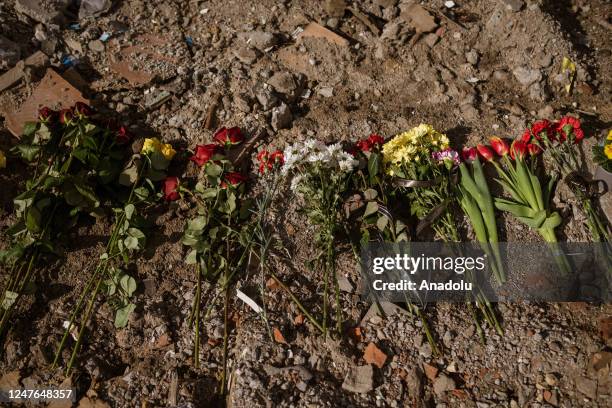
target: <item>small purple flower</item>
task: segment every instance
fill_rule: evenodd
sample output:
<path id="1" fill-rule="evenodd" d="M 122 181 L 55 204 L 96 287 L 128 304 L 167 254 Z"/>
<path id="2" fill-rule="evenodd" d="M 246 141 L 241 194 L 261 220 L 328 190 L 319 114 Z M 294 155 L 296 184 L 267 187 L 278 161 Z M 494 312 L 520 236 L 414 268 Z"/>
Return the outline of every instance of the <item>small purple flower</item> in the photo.
<path id="1" fill-rule="evenodd" d="M 458 152 L 450 148 L 441 151 L 433 152 L 432 155 L 433 159 L 439 162 L 448 161 L 452 162 L 453 164 L 458 165 L 461 163 L 460 158 Z"/>

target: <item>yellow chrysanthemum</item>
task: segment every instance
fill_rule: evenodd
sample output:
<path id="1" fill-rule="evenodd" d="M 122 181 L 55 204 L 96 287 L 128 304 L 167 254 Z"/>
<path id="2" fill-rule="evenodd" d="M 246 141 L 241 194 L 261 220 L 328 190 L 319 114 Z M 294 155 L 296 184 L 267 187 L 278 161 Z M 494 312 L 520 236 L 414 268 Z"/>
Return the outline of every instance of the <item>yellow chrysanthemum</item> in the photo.
<path id="1" fill-rule="evenodd" d="M 5 168 L 6 166 L 7 160 L 5 155 L 3 151 L 1 149 L 0 151 L 0 169 Z"/>
<path id="2" fill-rule="evenodd" d="M 166 160 L 170 161 L 175 156 L 176 152 L 173 148 L 171 144 L 162 144 L 160 147 L 160 151 L 165 158 Z"/>
<path id="3" fill-rule="evenodd" d="M 396 164 L 411 162 L 419 162 L 423 157 L 427 157 L 434 151 L 444 150 L 449 147 L 449 140 L 447 136 L 436 131 L 431 125 L 425 124 L 420 125 L 398 135 L 385 144 L 382 151 L 383 155 L 383 162 L 387 164 L 391 163 Z"/>
<path id="4" fill-rule="evenodd" d="M 612 160 L 612 144 L 607 144 L 604 148 L 604 152 L 606 156 L 609 160 Z"/>
<path id="5" fill-rule="evenodd" d="M 612 129 L 610 130 L 609 131 L 607 136 L 607 140 L 612 140 Z"/>
<path id="6" fill-rule="evenodd" d="M 160 151 L 162 146 L 161 142 L 156 138 L 145 138 L 143 146 L 141 150 L 141 153 L 146 154 L 158 151 Z"/>

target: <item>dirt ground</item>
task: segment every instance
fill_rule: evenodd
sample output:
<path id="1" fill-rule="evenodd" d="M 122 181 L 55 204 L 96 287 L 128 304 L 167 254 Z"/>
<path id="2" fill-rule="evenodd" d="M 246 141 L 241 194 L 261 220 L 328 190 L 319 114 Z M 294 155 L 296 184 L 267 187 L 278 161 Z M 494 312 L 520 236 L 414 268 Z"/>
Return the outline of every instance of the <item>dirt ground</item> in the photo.
<path id="1" fill-rule="evenodd" d="M 424 1 L 422 10 L 435 19 L 416 19 L 412 0 L 306 1 L 225 1 L 118 0 L 103 14 L 78 20 L 78 2 L 6 0 L 0 4 L 0 74 L 39 49 L 49 55 L 50 66 L 70 80 L 100 112 L 115 116 L 141 138 L 155 136 L 184 148 L 210 141 L 216 126 L 240 126 L 249 136 L 262 135 L 263 145 L 280 147 L 312 136 L 326 142 L 360 139 L 374 132 L 388 136 L 426 122 L 447 134 L 456 146 L 486 141 L 489 136 L 516 137 L 536 118 L 555 119 L 569 112 L 580 117 L 588 137 L 582 148 L 588 171 L 593 171 L 590 149 L 607 133 L 612 118 L 611 81 L 610 2 L 603 0 L 506 0 Z M 387 305 L 387 319 L 372 313 L 357 292 L 361 278 L 348 242 L 339 243 L 338 273 L 343 283 L 341 300 L 347 328 L 361 326 L 361 337 L 322 338 L 309 323 L 295 324 L 299 311 L 282 290 L 271 286 L 267 303 L 269 324 L 282 332 L 286 343 L 272 342 L 261 319 L 236 297 L 230 304 L 233 325 L 230 336 L 229 391 L 224 401 L 215 397 L 222 362 L 223 302 L 215 303 L 203 324 L 199 370 L 193 367 L 193 331 L 187 323 L 195 290 L 194 270 L 184 263 L 185 250 L 180 242 L 187 211 L 180 206 L 154 208 L 156 228 L 146 250 L 131 266 L 130 272 L 138 278 L 137 307 L 125 329 L 115 330 L 111 308 L 100 302 L 74 373 L 66 380 L 61 369 L 49 368 L 68 317 L 106 239 L 109 226 L 104 220 L 85 222 L 61 243 L 64 257 L 38 270 L 36 293 L 16 312 L 0 358 L 0 389 L 13 384 L 34 387 L 71 384 L 78 390 L 78 407 L 390 407 L 603 407 L 611 405 L 611 307 L 605 304 L 499 304 L 495 307 L 506 331 L 503 337 L 487 326 L 483 345 L 467 307 L 460 304 L 431 304 L 423 310 L 442 353 L 437 356 L 422 334 L 422 322 L 399 305 Z M 275 203 L 272 217 L 285 249 L 274 256 L 273 270 L 307 306 L 316 310 L 322 293 L 321 272 L 308 269 L 305 262 L 314 257 L 313 230 L 286 191 Z M 553 202 L 565 221 L 559 230 L 562 241 L 588 242 L 588 228 L 568 189 L 561 184 Z M 0 170 L 0 232 L 12 224 L 12 200 L 22 188 L 29 169 L 11 159 L 6 170 Z M 0 110 L 5 118 L 34 91 L 42 73 L 27 68 L 22 81 L 0 93 Z M 504 215 L 502 241 L 537 241 L 538 235 Z M 382 367 L 366 364 L 362 355 L 371 342 L 388 357 Z M 258 275 L 245 271 L 236 285 L 257 300 Z M 576 79 L 572 94 L 564 92 L 569 79 L 560 71 L 564 56 L 576 63 Z M 0 119 L 0 149 L 7 151 L 16 141 Z M 602 210 L 612 215 L 612 193 L 601 197 Z M 464 219 L 460 220 L 463 240 L 474 238 Z M 213 299 L 213 290 L 205 287 L 206 299 Z"/>

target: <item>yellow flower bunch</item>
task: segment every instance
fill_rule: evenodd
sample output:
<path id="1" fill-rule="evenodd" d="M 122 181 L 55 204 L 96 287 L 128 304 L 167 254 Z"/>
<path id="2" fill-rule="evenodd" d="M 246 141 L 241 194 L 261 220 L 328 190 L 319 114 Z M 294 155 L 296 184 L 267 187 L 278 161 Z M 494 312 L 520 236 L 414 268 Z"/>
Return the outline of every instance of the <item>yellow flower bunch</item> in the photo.
<path id="1" fill-rule="evenodd" d="M 607 144 L 604 148 L 604 152 L 606 156 L 609 160 L 612 160 L 612 144 Z"/>
<path id="2" fill-rule="evenodd" d="M 1 149 L 0 152 L 0 169 L 5 168 L 7 162 L 6 157 L 3 151 Z"/>
<path id="3" fill-rule="evenodd" d="M 420 125 L 398 135 L 383 145 L 382 153 L 383 155 L 383 162 L 386 164 L 394 164 L 399 165 L 403 163 L 419 162 L 431 156 L 431 152 L 447 149 L 449 146 L 449 140 L 447 136 L 435 130 L 431 125 L 425 124 Z"/>
<path id="4" fill-rule="evenodd" d="M 147 154 L 154 152 L 158 152 L 162 154 L 166 160 L 170 161 L 176 153 L 171 144 L 166 144 L 161 142 L 156 138 L 146 138 L 144 142 L 143 146 L 140 153 Z"/>

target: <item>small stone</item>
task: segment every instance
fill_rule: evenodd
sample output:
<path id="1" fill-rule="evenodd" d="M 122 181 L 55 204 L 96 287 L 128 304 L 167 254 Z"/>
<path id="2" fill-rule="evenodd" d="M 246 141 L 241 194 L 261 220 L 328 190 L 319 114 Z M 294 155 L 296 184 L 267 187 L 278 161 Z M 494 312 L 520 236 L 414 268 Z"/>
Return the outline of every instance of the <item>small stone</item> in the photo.
<path id="1" fill-rule="evenodd" d="M 254 63 L 257 60 L 258 56 L 257 52 L 255 50 L 244 47 L 240 47 L 235 50 L 234 49 L 234 54 L 238 60 L 245 64 L 250 65 Z"/>
<path id="2" fill-rule="evenodd" d="M 477 51 L 473 50 L 471 50 L 465 54 L 466 59 L 468 62 L 469 63 L 474 66 L 477 65 L 479 58 Z"/>
<path id="3" fill-rule="evenodd" d="M 576 386 L 577 390 L 586 396 L 591 399 L 595 399 L 596 397 L 597 386 L 597 382 L 590 379 L 586 377 L 578 377 L 575 381 Z"/>
<path id="4" fill-rule="evenodd" d="M 524 1 L 522 0 L 503 0 L 503 2 L 507 9 L 516 12 L 520 11 L 523 7 L 524 5 Z"/>
<path id="5" fill-rule="evenodd" d="M 456 5 L 454 1 L 449 0 L 444 3 L 445 7 L 451 9 Z"/>
<path id="6" fill-rule="evenodd" d="M 237 108 L 241 111 L 245 113 L 249 113 L 251 110 L 251 104 L 249 98 L 245 95 L 238 95 L 235 99 L 235 101 Z"/>
<path id="7" fill-rule="evenodd" d="M 326 24 L 329 28 L 336 29 L 339 25 L 339 20 L 336 18 L 331 18 L 327 20 Z"/>
<path id="8" fill-rule="evenodd" d="M 342 389 L 350 392 L 359 393 L 367 393 L 373 389 L 373 369 L 371 365 L 367 365 L 363 366 L 353 367 L 351 371 L 347 374 L 342 385 Z"/>
<path id="9" fill-rule="evenodd" d="M 301 392 L 305 392 L 307 388 L 307 384 L 303 381 L 299 381 L 296 385 L 296 386 Z"/>
<path id="10" fill-rule="evenodd" d="M 0 35 L 0 70 L 7 69 L 14 66 L 19 60 L 21 54 L 19 46 L 14 42 Z"/>
<path id="11" fill-rule="evenodd" d="M 39 0 L 17 0 L 14 7 L 17 12 L 24 14 L 36 21 L 46 24 L 61 24 L 65 19 L 63 12 L 67 9 L 71 2 L 68 0 L 53 0 L 48 2 L 44 2 Z"/>
<path id="12" fill-rule="evenodd" d="M 429 47 L 433 47 L 439 40 L 440 37 L 436 34 L 434 33 L 430 33 L 425 35 L 423 40 Z"/>
<path id="13" fill-rule="evenodd" d="M 263 110 L 268 110 L 277 105 L 278 101 L 279 101 L 277 97 L 267 90 L 262 88 L 256 95 L 256 97 L 259 102 L 262 106 Z"/>
<path id="14" fill-rule="evenodd" d="M 290 127 L 293 120 L 293 116 L 289 108 L 286 104 L 282 103 L 279 107 L 274 108 L 272 111 L 272 115 L 271 124 L 273 129 L 277 131 L 281 129 L 285 129 Z"/>
<path id="15" fill-rule="evenodd" d="M 276 92 L 290 96 L 294 96 L 298 86 L 292 74 L 287 72 L 279 72 L 281 73 L 276 73 L 268 80 L 268 84 L 273 87 Z"/>
<path id="16" fill-rule="evenodd" d="M 541 80 L 542 76 L 540 70 L 534 69 L 530 69 L 524 66 L 516 67 L 512 72 L 516 79 L 524 86 L 528 86 L 532 84 Z"/>
<path id="17" fill-rule="evenodd" d="M 239 34 L 240 37 L 245 38 L 248 43 L 252 46 L 262 51 L 274 46 L 278 43 L 278 41 L 275 35 L 271 33 L 262 31 L 250 31 L 252 32 L 243 33 Z"/>
<path id="18" fill-rule="evenodd" d="M 454 390 L 456 387 L 455 381 L 451 378 L 444 374 L 440 374 L 435 381 L 433 386 L 435 394 L 439 396 L 443 395 L 445 392 Z"/>
<path id="19" fill-rule="evenodd" d="M 317 90 L 317 92 L 318 94 L 324 97 L 328 98 L 333 97 L 333 91 L 334 91 L 332 87 L 322 87 Z"/>
<path id="20" fill-rule="evenodd" d="M 432 356 L 432 348 L 430 344 L 426 342 L 419 348 L 419 354 L 425 358 L 428 358 Z"/>
<path id="21" fill-rule="evenodd" d="M 557 381 L 557 379 L 555 375 L 551 373 L 547 373 L 545 376 L 545 381 L 548 385 L 552 386 L 556 385 Z"/>
<path id="22" fill-rule="evenodd" d="M 102 41 L 98 40 L 93 40 L 92 42 L 91 40 L 88 44 L 89 49 L 95 52 L 103 52 L 105 49 L 104 43 Z"/>

